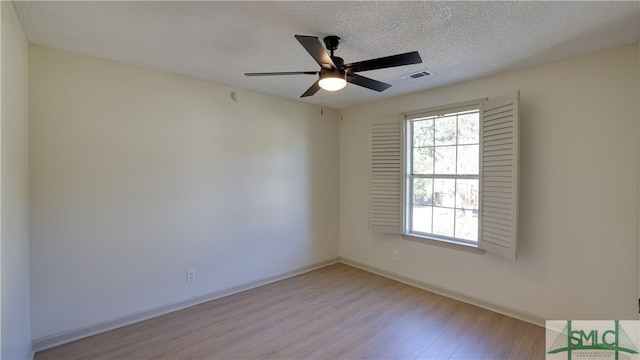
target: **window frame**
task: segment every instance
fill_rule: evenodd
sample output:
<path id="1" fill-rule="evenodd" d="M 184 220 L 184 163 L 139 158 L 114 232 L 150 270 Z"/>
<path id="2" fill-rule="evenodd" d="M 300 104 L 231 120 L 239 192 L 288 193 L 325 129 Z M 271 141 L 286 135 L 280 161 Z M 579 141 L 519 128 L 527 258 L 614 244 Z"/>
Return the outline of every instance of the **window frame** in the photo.
<path id="1" fill-rule="evenodd" d="M 402 227 L 402 234 L 405 239 L 449 247 L 474 250 L 472 252 L 484 253 L 480 246 L 481 223 L 481 210 L 482 169 L 481 165 L 482 153 L 482 137 L 483 99 L 474 100 L 417 110 L 402 114 L 402 130 L 403 166 L 402 170 L 403 182 Z M 479 148 L 478 165 L 478 174 L 473 176 L 463 175 L 451 175 L 433 174 L 433 176 L 412 174 L 413 148 L 413 135 L 411 131 L 411 124 L 414 120 L 448 114 L 462 112 L 471 110 L 477 111 L 479 123 L 478 144 Z M 412 219 L 413 193 L 412 180 L 416 178 L 428 178 L 435 179 L 439 178 L 454 179 L 459 179 L 469 178 L 478 180 L 478 216 L 477 241 L 412 231 Z M 456 147 L 460 146 L 456 138 Z"/>

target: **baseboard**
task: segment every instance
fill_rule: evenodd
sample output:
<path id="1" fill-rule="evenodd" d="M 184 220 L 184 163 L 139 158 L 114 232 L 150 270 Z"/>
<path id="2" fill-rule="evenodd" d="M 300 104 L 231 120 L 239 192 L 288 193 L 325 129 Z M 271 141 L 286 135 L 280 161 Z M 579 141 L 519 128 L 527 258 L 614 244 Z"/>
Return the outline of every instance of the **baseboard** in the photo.
<path id="1" fill-rule="evenodd" d="M 27 350 L 26 349 L 24 359 L 29 360 L 33 360 L 35 355 L 35 352 L 33 346 L 33 342 L 29 342 Z"/>
<path id="2" fill-rule="evenodd" d="M 433 285 L 406 277 L 370 266 L 344 257 L 340 257 L 339 262 L 397 281 L 425 290 L 457 300 L 492 311 L 530 323 L 538 326 L 545 327 L 545 320 L 537 315 L 485 301 L 471 297 L 452 290 Z"/>
<path id="3" fill-rule="evenodd" d="M 251 289 L 298 275 L 339 262 L 339 258 L 334 258 L 277 275 L 206 294 L 186 300 L 133 314 L 69 331 L 59 333 L 33 340 L 30 353 L 34 354 L 37 352 L 87 337 L 145 320 L 196 305 Z M 32 355 L 30 359 L 34 359 Z"/>

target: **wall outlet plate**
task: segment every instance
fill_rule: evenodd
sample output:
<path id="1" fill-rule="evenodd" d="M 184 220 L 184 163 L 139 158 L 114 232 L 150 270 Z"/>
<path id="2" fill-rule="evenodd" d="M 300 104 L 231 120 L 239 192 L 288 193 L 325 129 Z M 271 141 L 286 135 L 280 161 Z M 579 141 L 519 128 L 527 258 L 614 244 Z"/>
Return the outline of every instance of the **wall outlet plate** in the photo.
<path id="1" fill-rule="evenodd" d="M 191 282 L 195 281 L 196 277 L 196 270 L 193 268 L 186 270 L 186 280 L 187 282 Z"/>

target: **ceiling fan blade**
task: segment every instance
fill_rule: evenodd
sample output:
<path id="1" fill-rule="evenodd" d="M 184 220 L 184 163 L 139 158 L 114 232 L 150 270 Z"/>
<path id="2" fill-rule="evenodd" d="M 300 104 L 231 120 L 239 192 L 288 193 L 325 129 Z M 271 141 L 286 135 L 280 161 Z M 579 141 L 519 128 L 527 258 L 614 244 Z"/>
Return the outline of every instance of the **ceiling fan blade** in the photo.
<path id="1" fill-rule="evenodd" d="M 301 71 L 297 72 L 272 72 L 252 73 L 245 73 L 246 76 L 268 76 L 289 75 L 316 75 L 320 72 L 316 71 Z"/>
<path id="2" fill-rule="evenodd" d="M 392 86 L 386 83 L 362 76 L 357 74 L 347 73 L 347 82 L 380 92 L 382 92 Z"/>
<path id="3" fill-rule="evenodd" d="M 301 95 L 301 98 L 304 97 L 312 96 L 313 95 L 318 91 L 320 90 L 319 81 L 318 79 L 306 92 Z"/>
<path id="4" fill-rule="evenodd" d="M 393 67 L 414 64 L 421 63 L 422 59 L 417 51 L 411 52 L 373 59 L 343 65 L 344 70 L 350 73 Z"/>
<path id="5" fill-rule="evenodd" d="M 318 37 L 310 36 L 299 35 L 295 35 L 296 38 L 300 43 L 308 52 L 321 67 L 327 69 L 336 69 L 336 66 L 320 41 Z"/>

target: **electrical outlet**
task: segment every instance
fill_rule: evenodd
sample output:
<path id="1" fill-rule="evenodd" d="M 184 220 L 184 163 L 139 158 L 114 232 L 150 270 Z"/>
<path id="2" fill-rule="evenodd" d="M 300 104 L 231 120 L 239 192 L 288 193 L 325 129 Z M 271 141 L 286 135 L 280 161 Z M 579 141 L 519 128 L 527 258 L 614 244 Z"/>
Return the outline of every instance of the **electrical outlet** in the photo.
<path id="1" fill-rule="evenodd" d="M 196 280 L 196 269 L 192 268 L 186 270 L 186 281 L 188 282 L 192 282 Z"/>
<path id="2" fill-rule="evenodd" d="M 399 260 L 399 254 L 397 250 L 393 250 L 392 253 L 392 260 L 397 261 Z"/>

